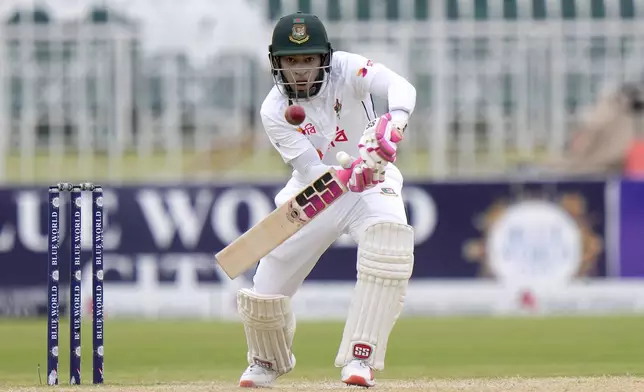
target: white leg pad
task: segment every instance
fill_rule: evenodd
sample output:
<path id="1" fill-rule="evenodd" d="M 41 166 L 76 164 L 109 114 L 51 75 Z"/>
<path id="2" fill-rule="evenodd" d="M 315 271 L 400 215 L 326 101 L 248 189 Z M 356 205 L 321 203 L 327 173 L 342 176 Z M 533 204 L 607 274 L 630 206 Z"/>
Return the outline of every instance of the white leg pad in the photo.
<path id="1" fill-rule="evenodd" d="M 414 231 L 412 227 L 404 224 L 386 222 L 373 225 L 366 230 L 358 248 L 358 277 L 342 339 L 335 362 L 336 366 L 341 367 L 354 360 L 363 360 L 376 370 L 383 370 L 388 338 L 403 308 L 408 282 L 413 270 Z"/>
<path id="2" fill-rule="evenodd" d="M 249 365 L 255 364 L 275 371 L 280 374 L 286 374 L 295 367 L 295 359 L 291 350 L 296 326 L 296 322 L 291 307 L 289 298 L 282 295 L 262 295 L 248 289 L 242 289 L 238 291 L 237 300 L 238 310 L 244 324 L 248 348 L 247 358 Z"/>

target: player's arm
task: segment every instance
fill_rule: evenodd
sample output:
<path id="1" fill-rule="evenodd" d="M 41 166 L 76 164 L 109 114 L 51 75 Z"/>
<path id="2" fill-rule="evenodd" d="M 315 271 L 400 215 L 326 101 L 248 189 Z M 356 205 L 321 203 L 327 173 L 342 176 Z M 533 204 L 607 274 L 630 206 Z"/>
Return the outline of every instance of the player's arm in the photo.
<path id="1" fill-rule="evenodd" d="M 350 83 L 357 97 L 362 100 L 368 93 L 388 100 L 389 111 L 392 115 L 392 121 L 406 121 L 413 112 L 415 108 L 416 100 L 416 90 L 414 86 L 402 76 L 390 69 L 385 64 L 374 62 L 360 55 L 352 53 L 346 53 L 341 60 L 341 65 L 345 74 L 346 81 Z"/>
<path id="2" fill-rule="evenodd" d="M 284 162 L 291 166 L 302 175 L 305 182 L 309 183 L 318 178 L 323 174 L 329 171 L 332 167 L 323 163 L 314 147 L 304 135 L 296 131 L 293 126 L 284 121 L 275 118 L 268 113 L 262 112 L 261 114 L 262 122 L 271 143 L 280 154 Z M 348 170 L 352 171 L 347 184 L 352 191 L 357 192 L 361 192 L 375 185 L 372 179 L 373 175 L 371 170 L 363 164 L 352 162 L 348 163 L 345 159 L 340 159 L 341 166 L 333 167 L 337 170 Z"/>
<path id="3" fill-rule="evenodd" d="M 331 167 L 322 163 L 315 149 L 308 139 L 293 126 L 269 112 L 263 110 L 261 114 L 262 123 L 269 139 L 274 148 L 278 151 L 283 161 L 304 176 L 307 181 L 311 181 L 318 177 Z"/>
<path id="4" fill-rule="evenodd" d="M 380 63 L 374 63 L 367 72 L 371 71 L 373 74 L 371 78 L 354 75 L 354 87 L 358 93 L 366 92 L 381 98 L 387 99 L 389 112 L 392 123 L 404 132 L 408 121 L 415 108 L 416 100 L 416 90 L 414 86 L 403 77 Z"/>
<path id="5" fill-rule="evenodd" d="M 347 76 L 357 96 L 362 97 L 371 94 L 388 100 L 389 112 L 368 124 L 360 143 L 360 149 L 362 158 L 373 167 L 388 162 L 395 162 L 396 156 L 397 144 L 401 141 L 409 119 L 415 108 L 416 100 L 416 88 L 404 78 L 381 63 L 375 63 L 358 54 L 348 54 L 346 58 Z"/>

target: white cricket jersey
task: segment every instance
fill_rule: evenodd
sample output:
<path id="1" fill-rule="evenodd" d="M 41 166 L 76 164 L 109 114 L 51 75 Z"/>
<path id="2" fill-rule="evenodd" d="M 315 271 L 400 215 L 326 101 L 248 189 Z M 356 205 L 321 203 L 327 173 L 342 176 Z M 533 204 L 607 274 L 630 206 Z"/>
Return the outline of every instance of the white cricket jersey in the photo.
<path id="1" fill-rule="evenodd" d="M 336 153 L 342 150 L 355 157 L 359 157 L 358 143 L 368 122 L 376 118 L 373 100 L 369 92 L 369 87 L 377 69 L 373 62 L 362 56 L 346 52 L 339 51 L 333 53 L 331 68 L 327 86 L 310 101 L 300 100 L 296 103 L 302 106 L 306 113 L 306 118 L 300 126 L 291 125 L 285 119 L 284 115 L 289 103 L 287 98 L 274 86 L 262 104 L 261 115 L 265 130 L 271 142 L 286 163 L 297 157 L 313 145 L 325 164 L 337 166 Z"/>

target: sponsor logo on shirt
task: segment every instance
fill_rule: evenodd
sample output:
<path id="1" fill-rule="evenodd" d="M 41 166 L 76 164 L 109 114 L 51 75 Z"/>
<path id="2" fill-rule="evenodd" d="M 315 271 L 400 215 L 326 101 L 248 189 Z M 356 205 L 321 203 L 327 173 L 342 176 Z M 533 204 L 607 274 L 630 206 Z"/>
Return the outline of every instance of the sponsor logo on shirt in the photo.
<path id="1" fill-rule="evenodd" d="M 381 187 L 381 194 L 389 196 L 398 196 L 393 188 L 386 187 L 383 187 L 382 189 Z"/>
<path id="2" fill-rule="evenodd" d="M 359 69 L 357 73 L 357 76 L 366 77 L 368 71 L 367 67 L 371 67 L 373 66 L 373 62 L 370 60 L 368 60 L 366 66 Z"/>
<path id="3" fill-rule="evenodd" d="M 331 147 L 335 147 L 335 142 L 347 142 L 348 138 L 344 129 L 340 129 L 337 125 L 336 127 L 336 132 L 334 140 L 330 144 Z"/>
<path id="4" fill-rule="evenodd" d="M 318 133 L 315 127 L 312 123 L 307 123 L 303 127 L 299 127 L 298 126 L 297 131 L 305 135 L 310 135 Z"/>

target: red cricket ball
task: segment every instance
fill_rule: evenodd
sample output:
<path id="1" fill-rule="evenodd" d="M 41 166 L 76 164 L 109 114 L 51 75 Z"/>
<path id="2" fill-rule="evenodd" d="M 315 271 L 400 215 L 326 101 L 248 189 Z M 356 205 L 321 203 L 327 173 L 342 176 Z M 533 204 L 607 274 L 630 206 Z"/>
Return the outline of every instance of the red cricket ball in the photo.
<path id="1" fill-rule="evenodd" d="M 294 125 L 299 125 L 305 120 L 306 116 L 304 109 L 300 106 L 296 105 L 292 105 L 286 108 L 285 114 L 285 118 L 288 123 Z"/>

